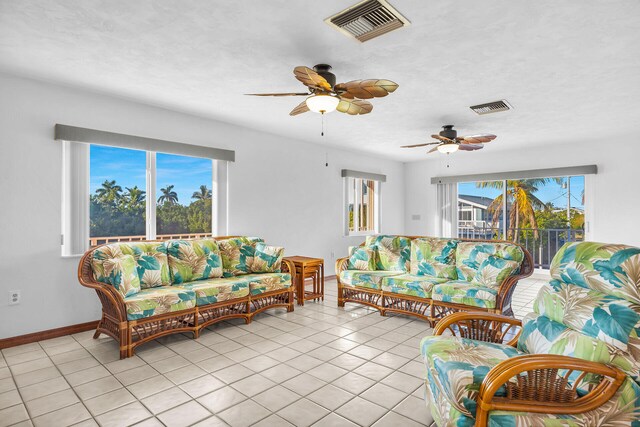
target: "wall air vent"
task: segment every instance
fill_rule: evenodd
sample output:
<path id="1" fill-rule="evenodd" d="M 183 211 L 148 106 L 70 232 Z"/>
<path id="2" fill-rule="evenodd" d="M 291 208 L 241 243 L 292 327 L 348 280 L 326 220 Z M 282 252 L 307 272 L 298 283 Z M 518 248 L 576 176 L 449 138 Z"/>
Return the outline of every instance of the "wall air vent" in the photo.
<path id="1" fill-rule="evenodd" d="M 488 103 L 472 106 L 469 108 L 479 115 L 483 115 L 488 114 L 500 112 L 509 110 L 513 108 L 506 100 L 501 100 Z"/>
<path id="2" fill-rule="evenodd" d="M 344 34 L 361 42 L 367 41 L 402 27 L 410 25 L 410 22 L 396 10 L 386 0 L 365 0 L 337 14 L 325 19 L 326 23 Z"/>

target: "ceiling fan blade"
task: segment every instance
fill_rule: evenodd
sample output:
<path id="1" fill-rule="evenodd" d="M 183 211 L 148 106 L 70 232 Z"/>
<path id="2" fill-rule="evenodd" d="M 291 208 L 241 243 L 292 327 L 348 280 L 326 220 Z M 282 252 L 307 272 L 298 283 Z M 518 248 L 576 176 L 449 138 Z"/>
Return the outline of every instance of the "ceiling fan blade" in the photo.
<path id="1" fill-rule="evenodd" d="M 245 94 L 245 95 L 250 96 L 274 96 L 278 97 L 287 96 L 309 96 L 312 94 L 308 93 L 253 93 L 249 94 Z"/>
<path id="2" fill-rule="evenodd" d="M 334 89 L 339 96 L 350 99 L 356 98 L 363 99 L 369 99 L 377 97 L 383 97 L 395 91 L 399 85 L 393 81 L 382 79 L 369 79 L 367 80 L 355 80 L 335 85 Z"/>
<path id="3" fill-rule="evenodd" d="M 305 100 L 293 109 L 288 115 L 293 116 L 301 114 L 310 111 L 307 105 Z"/>
<path id="4" fill-rule="evenodd" d="M 411 148 L 420 147 L 437 144 L 441 144 L 438 142 L 433 142 L 429 143 L 426 143 L 410 145 L 402 146 L 399 148 Z"/>
<path id="5" fill-rule="evenodd" d="M 432 153 L 438 150 L 438 147 L 435 147 L 433 148 L 426 153 L 428 154 Z"/>
<path id="6" fill-rule="evenodd" d="M 459 150 L 466 151 L 473 151 L 478 150 L 484 148 L 484 146 L 483 145 L 467 144 L 459 144 L 458 146 Z"/>
<path id="7" fill-rule="evenodd" d="M 497 135 L 487 134 L 480 134 L 476 135 L 458 137 L 455 139 L 463 144 L 471 144 L 486 143 L 491 141 L 495 139 Z"/>
<path id="8" fill-rule="evenodd" d="M 437 139 L 443 142 L 448 143 L 453 143 L 454 141 L 448 138 L 444 137 L 440 135 L 435 134 L 430 136 L 433 137 L 431 138 Z"/>
<path id="9" fill-rule="evenodd" d="M 298 66 L 294 68 L 294 74 L 297 79 L 307 86 L 311 88 L 318 89 L 325 91 L 331 91 L 332 87 L 331 86 L 326 79 L 313 70 L 307 67 L 303 66 Z"/>
<path id="10" fill-rule="evenodd" d="M 372 104 L 366 101 L 358 100 L 359 99 L 349 100 L 341 99 L 341 100 L 336 108 L 337 111 L 351 115 L 358 115 L 367 114 L 371 112 L 373 108 Z"/>

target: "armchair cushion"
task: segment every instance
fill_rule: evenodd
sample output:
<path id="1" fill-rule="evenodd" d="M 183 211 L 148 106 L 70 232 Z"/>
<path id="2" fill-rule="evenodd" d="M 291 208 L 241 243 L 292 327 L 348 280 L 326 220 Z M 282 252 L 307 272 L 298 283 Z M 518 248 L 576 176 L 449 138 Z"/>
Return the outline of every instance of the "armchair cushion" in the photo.
<path id="1" fill-rule="evenodd" d="M 227 278 L 216 278 L 212 279 L 195 281 L 183 284 L 179 286 L 187 291 L 195 293 L 196 301 L 196 306 L 202 306 L 228 300 L 245 297 L 249 294 L 249 283 L 243 278 L 233 277 Z"/>
<path id="2" fill-rule="evenodd" d="M 371 271 L 376 269 L 376 256 L 377 252 L 375 246 L 353 246 L 349 248 L 349 253 L 348 270 L 360 270 Z"/>
<path id="3" fill-rule="evenodd" d="M 133 256 L 129 254 L 123 254 L 118 245 L 108 245 L 95 250 L 92 257 L 92 267 L 94 279 L 99 282 L 108 284 L 112 286 L 124 297 L 126 297 L 137 294 L 141 288 L 135 260 Z"/>
<path id="4" fill-rule="evenodd" d="M 456 280 L 457 276 L 455 261 L 455 251 L 458 241 L 453 239 L 433 238 L 418 238 L 411 241 L 411 247 L 410 273 L 413 275 L 423 275 Z"/>
<path id="5" fill-rule="evenodd" d="M 180 284 L 198 280 L 222 277 L 222 262 L 218 245 L 214 239 L 197 239 L 193 240 L 173 240 L 166 243 L 173 284 Z"/>
<path id="6" fill-rule="evenodd" d="M 340 280 L 343 285 L 352 286 L 356 286 L 379 290 L 381 289 L 382 280 L 384 277 L 395 276 L 402 274 L 401 272 L 393 271 L 373 271 L 351 270 L 345 270 L 340 273 Z"/>
<path id="7" fill-rule="evenodd" d="M 196 297 L 194 292 L 177 286 L 163 286 L 153 288 L 143 289 L 138 293 L 125 298 L 125 302 L 128 320 L 135 320 L 161 314 L 193 308 L 196 303 Z"/>
<path id="8" fill-rule="evenodd" d="M 477 274 L 483 275 L 480 267 L 494 269 L 493 265 L 482 264 L 492 255 L 494 264 L 496 263 L 495 258 L 500 258 L 504 260 L 517 262 L 517 268 L 511 270 L 510 274 L 518 271 L 520 265 L 524 259 L 524 253 L 520 246 L 514 244 L 498 242 L 497 243 L 481 242 L 461 242 L 457 245 L 456 252 L 456 264 L 458 280 L 472 281 L 477 280 Z M 513 268 L 513 263 L 507 263 L 504 267 Z M 490 273 L 499 278 L 500 273 Z"/>
<path id="9" fill-rule="evenodd" d="M 497 291 L 498 287 L 486 286 L 477 282 L 470 282 L 459 280 L 435 285 L 432 292 L 432 300 L 437 301 L 448 302 L 490 309 L 495 308 L 496 304 Z"/>
<path id="10" fill-rule="evenodd" d="M 262 242 L 258 242 L 255 246 L 255 253 L 251 267 L 251 271 L 254 273 L 280 273 L 282 261 L 284 254 L 284 247 L 270 246 Z"/>
<path id="11" fill-rule="evenodd" d="M 223 265 L 223 277 L 231 277 L 251 273 L 251 267 L 253 263 L 255 254 L 255 248 L 256 244 L 264 240 L 254 237 L 238 237 L 236 238 L 231 238 L 218 241 L 221 253 Z"/>
<path id="12" fill-rule="evenodd" d="M 447 279 L 424 275 L 402 274 L 400 275 L 383 277 L 381 287 L 383 291 L 394 293 L 426 298 L 431 298 L 433 286 L 447 281 Z"/>
<path id="13" fill-rule="evenodd" d="M 378 236 L 367 236 L 365 242 L 365 246 L 374 246 L 377 250 L 377 270 L 390 271 L 395 271 L 408 272 L 410 265 L 410 239 L 402 236 L 376 235 Z"/>

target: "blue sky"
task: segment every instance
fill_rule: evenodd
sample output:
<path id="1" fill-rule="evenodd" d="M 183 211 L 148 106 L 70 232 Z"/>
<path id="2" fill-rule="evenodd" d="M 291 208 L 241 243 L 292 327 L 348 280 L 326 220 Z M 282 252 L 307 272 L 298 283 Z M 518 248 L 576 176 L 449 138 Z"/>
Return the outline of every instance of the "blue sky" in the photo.
<path id="1" fill-rule="evenodd" d="M 538 191 L 534 194 L 545 203 L 552 202 L 555 207 L 562 208 L 566 208 L 567 202 L 567 190 L 562 188 L 562 184 L 557 184 L 554 182 L 548 182 L 546 185 L 538 187 Z M 460 183 L 458 186 L 458 194 L 464 194 L 494 198 L 500 194 L 502 190 L 490 189 L 485 189 L 477 188 L 475 183 Z M 571 207 L 584 208 L 582 201 L 582 192 L 584 189 L 584 176 L 572 176 L 570 181 L 571 193 Z M 563 183 L 566 182 L 566 178 L 563 178 Z"/>
<path id="2" fill-rule="evenodd" d="M 90 149 L 90 190 L 92 194 L 106 180 L 115 180 L 126 192 L 126 187 L 130 188 L 136 185 L 143 190 L 146 188 L 146 153 L 142 151 L 92 145 Z M 175 185 L 173 191 L 177 191 L 179 203 L 187 205 L 192 201 L 191 197 L 193 193 L 199 190 L 199 186 L 205 184 L 210 190 L 212 186 L 212 163 L 211 159 L 206 159 L 157 153 L 156 158 L 157 189 L 156 200 L 160 195 L 160 189 L 168 185 Z"/>

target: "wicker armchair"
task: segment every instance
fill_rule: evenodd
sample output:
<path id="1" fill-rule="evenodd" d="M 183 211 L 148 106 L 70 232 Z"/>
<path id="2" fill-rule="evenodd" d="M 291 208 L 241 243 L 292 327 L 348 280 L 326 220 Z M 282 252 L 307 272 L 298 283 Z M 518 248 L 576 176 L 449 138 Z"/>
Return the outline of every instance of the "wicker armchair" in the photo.
<path id="1" fill-rule="evenodd" d="M 528 314 L 522 321 L 494 313 L 454 313 L 442 319 L 435 328 L 433 336 L 422 339 L 421 348 L 426 366 L 427 403 L 437 425 L 515 426 L 572 425 L 635 425 L 640 422 L 640 387 L 637 383 L 640 369 L 640 354 L 637 349 L 640 326 L 640 305 L 635 301 L 637 292 L 626 286 L 637 281 L 640 262 L 640 248 L 593 243 L 566 244 L 552 262 L 550 283 L 541 290 L 534 306 L 535 313 Z M 614 264 L 616 276 L 609 275 L 606 267 Z"/>

